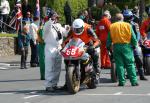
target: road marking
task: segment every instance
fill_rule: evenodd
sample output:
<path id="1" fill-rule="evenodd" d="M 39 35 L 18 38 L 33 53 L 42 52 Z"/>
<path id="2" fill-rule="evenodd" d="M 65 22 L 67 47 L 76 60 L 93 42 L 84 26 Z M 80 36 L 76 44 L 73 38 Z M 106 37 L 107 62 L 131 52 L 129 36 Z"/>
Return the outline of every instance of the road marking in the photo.
<path id="1" fill-rule="evenodd" d="M 34 94 L 38 92 L 36 91 L 32 91 L 34 92 L 30 92 L 30 94 Z"/>
<path id="2" fill-rule="evenodd" d="M 123 93 L 121 92 L 116 92 L 118 93 L 114 93 L 114 95 L 121 95 Z"/>
<path id="3" fill-rule="evenodd" d="M 150 96 L 150 94 L 121 94 L 123 93 L 119 94 L 119 91 L 117 95 L 115 94 L 117 93 L 113 94 L 80 94 L 78 95 L 87 96 Z"/>
<path id="4" fill-rule="evenodd" d="M 4 63 L 0 63 L 0 65 L 6 66 L 10 66 L 10 64 Z"/>
<path id="5" fill-rule="evenodd" d="M 0 95 L 11 95 L 15 93 L 13 93 L 0 93 Z"/>
<path id="6" fill-rule="evenodd" d="M 41 95 L 34 95 L 30 96 L 24 97 L 24 99 L 27 99 L 39 96 Z"/>
<path id="7" fill-rule="evenodd" d="M 0 67 L 1 70 L 5 70 L 9 68 Z"/>

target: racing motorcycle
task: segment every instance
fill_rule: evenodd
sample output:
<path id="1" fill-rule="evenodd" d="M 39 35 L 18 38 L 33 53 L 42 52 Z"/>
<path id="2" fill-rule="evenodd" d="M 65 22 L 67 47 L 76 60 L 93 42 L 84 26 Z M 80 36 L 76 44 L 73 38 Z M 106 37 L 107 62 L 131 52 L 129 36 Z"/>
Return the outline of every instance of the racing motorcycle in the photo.
<path id="1" fill-rule="evenodd" d="M 110 75 L 111 73 L 111 78 L 112 82 L 115 82 L 113 83 L 117 82 L 117 77 L 116 68 L 115 61 L 113 56 L 113 52 L 111 51 L 109 51 L 109 55 L 111 62 L 111 71 Z"/>
<path id="2" fill-rule="evenodd" d="M 146 39 L 142 42 L 142 46 L 143 58 L 143 65 L 145 74 L 150 75 L 150 33 L 147 37 L 147 39 Z"/>
<path id="3" fill-rule="evenodd" d="M 85 44 L 81 39 L 77 38 L 72 38 L 61 51 L 62 56 L 64 57 L 66 72 L 66 77 L 67 87 L 69 92 L 74 94 L 78 92 L 80 89 L 80 84 L 86 84 L 88 88 L 92 89 L 96 88 L 96 77 L 94 73 L 93 68 L 92 60 L 89 55 L 90 54 L 86 53 L 86 48 Z"/>

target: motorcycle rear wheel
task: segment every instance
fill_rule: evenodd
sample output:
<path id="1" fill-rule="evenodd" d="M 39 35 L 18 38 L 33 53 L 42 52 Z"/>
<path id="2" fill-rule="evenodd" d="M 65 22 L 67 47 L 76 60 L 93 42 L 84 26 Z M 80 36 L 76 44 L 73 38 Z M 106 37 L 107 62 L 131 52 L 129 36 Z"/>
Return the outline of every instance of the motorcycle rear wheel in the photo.
<path id="1" fill-rule="evenodd" d="M 112 82 L 115 82 L 113 83 L 117 82 L 117 77 L 116 70 L 116 66 L 114 62 L 112 62 L 111 65 L 111 78 Z"/>
<path id="2" fill-rule="evenodd" d="M 96 77 L 93 75 L 91 75 L 89 79 L 87 84 L 86 84 L 89 89 L 95 89 L 97 87 L 96 82 Z"/>
<path id="3" fill-rule="evenodd" d="M 79 91 L 80 87 L 80 80 L 77 79 L 77 74 L 75 70 L 75 66 L 68 66 L 67 72 L 66 75 L 67 82 L 66 80 L 67 83 L 68 91 L 73 94 L 77 93 Z"/>

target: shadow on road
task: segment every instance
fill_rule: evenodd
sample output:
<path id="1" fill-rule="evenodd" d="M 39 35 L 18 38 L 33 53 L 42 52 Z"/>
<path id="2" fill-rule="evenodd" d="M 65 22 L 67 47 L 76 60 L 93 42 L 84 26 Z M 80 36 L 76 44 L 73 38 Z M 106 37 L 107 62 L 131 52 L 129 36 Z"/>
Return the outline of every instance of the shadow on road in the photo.
<path id="1" fill-rule="evenodd" d="M 48 95 L 53 96 L 58 96 L 71 95 L 69 92 L 61 90 L 58 90 L 54 92 L 47 92 L 44 90 L 22 90 L 14 91 L 16 90 L 12 91 L 0 91 L 0 94 L 6 94 L 4 93 L 8 94 L 6 93 L 18 94 L 22 94 L 30 96 L 31 95 L 41 95 L 39 96 L 45 95 L 50 96 Z"/>
<path id="2" fill-rule="evenodd" d="M 112 83 L 112 80 L 107 78 L 100 78 L 100 83 Z"/>
<path id="3" fill-rule="evenodd" d="M 39 79 L 27 79 L 23 80 L 0 80 L 0 84 L 2 82 L 22 82 L 35 81 L 39 81 Z"/>

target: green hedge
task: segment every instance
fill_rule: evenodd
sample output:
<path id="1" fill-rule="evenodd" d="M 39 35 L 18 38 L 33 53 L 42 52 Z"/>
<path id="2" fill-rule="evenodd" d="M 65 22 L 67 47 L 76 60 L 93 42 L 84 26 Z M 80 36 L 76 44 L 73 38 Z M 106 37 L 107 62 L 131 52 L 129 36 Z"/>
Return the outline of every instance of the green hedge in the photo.
<path id="1" fill-rule="evenodd" d="M 99 20 L 100 19 L 102 15 L 105 10 L 109 10 L 111 14 L 112 18 L 112 20 L 115 16 L 115 14 L 121 12 L 121 11 L 117 6 L 111 5 L 112 6 L 109 5 L 107 6 L 106 6 L 103 8 L 93 7 L 91 8 L 92 12 L 92 16 L 95 20 Z"/>
<path id="2" fill-rule="evenodd" d="M 0 34 L 0 37 L 17 37 L 19 35 L 15 34 Z"/>

